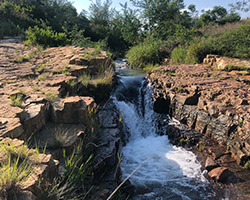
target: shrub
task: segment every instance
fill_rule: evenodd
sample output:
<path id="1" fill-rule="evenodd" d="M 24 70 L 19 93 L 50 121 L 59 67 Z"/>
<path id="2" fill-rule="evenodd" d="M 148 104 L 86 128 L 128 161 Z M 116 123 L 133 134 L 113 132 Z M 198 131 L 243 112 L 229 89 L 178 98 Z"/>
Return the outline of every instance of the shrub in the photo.
<path id="1" fill-rule="evenodd" d="M 172 62 L 176 64 L 180 64 L 185 63 L 185 59 L 187 54 L 187 50 L 185 46 L 181 46 L 181 45 L 177 47 L 172 51 L 171 56 L 171 58 Z"/>
<path id="2" fill-rule="evenodd" d="M 27 31 L 26 29 L 25 36 L 26 39 L 25 44 L 41 45 L 45 47 L 52 46 L 61 46 L 66 45 L 68 41 L 65 33 L 58 33 L 50 29 L 52 28 L 48 27 L 46 29 L 40 28 L 37 26 L 33 27 L 35 28 L 29 27 Z"/>
<path id="3" fill-rule="evenodd" d="M 160 62 L 162 58 L 161 53 L 162 55 L 163 50 L 161 47 L 162 41 L 158 39 L 154 39 L 153 36 L 148 36 L 145 40 L 145 41 L 131 48 L 126 55 L 131 66 L 131 67 L 136 68 L 142 68 L 146 66 L 148 64 L 155 64 Z"/>
<path id="4" fill-rule="evenodd" d="M 225 32 L 220 31 L 216 33 L 212 33 L 201 38 L 196 38 L 192 41 L 188 43 L 184 44 L 182 43 L 171 52 L 171 58 L 174 64 L 180 64 L 185 63 L 190 64 L 201 63 L 207 54 L 216 54 L 224 56 L 239 58 L 250 58 L 250 23 L 247 23 L 238 27 L 234 25 L 234 28 L 226 30 Z"/>
<path id="5" fill-rule="evenodd" d="M 5 36 L 15 36 L 22 33 L 22 32 L 21 28 L 17 25 L 17 27 L 12 21 L 6 22 L 8 21 L 4 21 L 0 22 L 0 39 L 4 37 Z"/>

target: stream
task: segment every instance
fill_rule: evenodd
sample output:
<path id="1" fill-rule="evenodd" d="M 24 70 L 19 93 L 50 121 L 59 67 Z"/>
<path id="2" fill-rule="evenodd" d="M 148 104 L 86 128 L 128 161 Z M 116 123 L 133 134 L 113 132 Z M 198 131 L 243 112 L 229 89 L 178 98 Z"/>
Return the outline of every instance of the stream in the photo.
<path id="1" fill-rule="evenodd" d="M 118 74 L 118 84 L 112 95 L 114 101 L 122 116 L 124 129 L 126 136 L 122 152 L 122 161 L 120 165 L 124 179 L 135 169 L 147 159 L 148 159 L 130 178 L 131 183 L 138 188 L 143 188 L 144 192 L 129 199 L 141 200 L 148 199 L 162 200 L 164 199 L 171 200 L 203 200 L 228 199 L 226 198 L 219 198 L 213 190 L 210 182 L 204 177 L 204 173 L 201 169 L 201 165 L 198 161 L 194 153 L 183 148 L 172 145 L 169 141 L 167 135 L 159 136 L 160 127 L 168 125 L 170 123 L 179 123 L 178 121 L 170 119 L 168 115 L 155 113 L 153 110 L 152 87 L 144 79 L 146 73 L 140 70 L 130 70 L 123 59 L 116 62 Z"/>

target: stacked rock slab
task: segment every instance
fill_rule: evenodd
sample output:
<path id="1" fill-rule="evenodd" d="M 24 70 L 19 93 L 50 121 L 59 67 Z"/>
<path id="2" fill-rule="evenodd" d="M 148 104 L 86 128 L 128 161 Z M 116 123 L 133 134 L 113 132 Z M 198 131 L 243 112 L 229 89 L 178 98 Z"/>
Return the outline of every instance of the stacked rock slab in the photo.
<path id="1" fill-rule="evenodd" d="M 223 70 L 227 68 L 246 68 L 244 69 L 250 68 L 250 62 L 248 60 L 233 58 L 231 58 L 223 56 L 216 55 L 210 54 L 209 53 L 203 61 L 203 64 L 212 66 L 212 67 L 216 69 Z"/>
<path id="2" fill-rule="evenodd" d="M 249 80 L 245 77 L 236 75 L 221 71 L 213 71 L 207 67 L 201 67 L 190 65 L 174 65 L 170 66 L 164 66 L 159 68 L 155 72 L 148 74 L 148 80 L 153 84 L 155 104 L 163 102 L 162 104 L 153 106 L 156 107 L 169 107 L 168 113 L 189 126 L 207 136 L 210 136 L 216 139 L 222 145 L 226 145 L 229 152 L 231 152 L 239 165 L 244 165 L 250 158 L 250 142 L 249 138 L 250 130 L 250 98 L 249 93 L 250 89 L 249 85 Z M 165 101 L 158 101 L 159 98 L 165 98 Z"/>
<path id="3" fill-rule="evenodd" d="M 79 142 L 79 138 L 84 138 L 86 117 L 88 111 L 96 107 L 94 99 L 88 96 L 81 96 L 78 92 L 84 88 L 78 77 L 85 73 L 91 74 L 95 73 L 101 68 L 110 67 L 111 63 L 110 57 L 103 51 L 97 51 L 94 49 L 71 46 L 56 48 L 49 48 L 44 51 L 36 47 L 27 48 L 20 42 L 15 41 L 12 43 L 0 40 L 0 138 L 1 141 L 9 140 L 14 142 L 18 141 L 23 144 L 25 140 L 43 150 L 45 146 L 47 154 L 41 154 L 37 157 L 30 155 L 28 160 L 33 160 L 37 167 L 31 177 L 22 185 L 24 189 L 20 195 L 20 199 L 37 199 L 32 193 L 33 187 L 37 182 L 38 178 L 43 177 L 55 177 L 51 175 L 52 171 L 58 172 L 58 168 L 59 162 L 52 159 L 59 159 L 63 155 L 62 150 L 65 149 L 67 154 L 72 154 L 74 148 Z M 21 99 L 17 107 L 14 101 L 17 97 Z M 24 59 L 24 56 L 29 57 L 29 59 Z M 116 151 L 110 151 L 116 155 Z"/>

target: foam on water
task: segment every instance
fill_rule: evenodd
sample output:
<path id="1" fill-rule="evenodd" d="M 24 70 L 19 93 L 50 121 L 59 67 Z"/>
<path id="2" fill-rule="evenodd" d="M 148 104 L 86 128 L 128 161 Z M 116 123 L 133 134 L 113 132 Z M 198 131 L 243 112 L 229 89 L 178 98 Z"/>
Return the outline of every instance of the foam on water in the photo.
<path id="1" fill-rule="evenodd" d="M 152 155 L 155 155 L 148 160 L 131 176 L 130 180 L 134 186 L 141 186 L 149 188 L 153 192 L 136 197 L 135 199 L 201 199 L 214 199 L 210 196 L 213 196 L 212 191 L 208 191 L 208 184 L 201 170 L 201 164 L 197 161 L 196 157 L 193 153 L 182 148 L 174 146 L 170 144 L 167 135 L 162 136 L 156 135 L 157 129 L 157 125 L 156 121 L 161 116 L 153 111 L 152 90 L 150 86 L 147 86 L 139 92 L 139 96 L 137 100 L 139 102 L 143 102 L 143 106 L 139 103 L 137 104 L 127 100 L 127 102 L 120 100 L 118 101 L 114 96 L 114 101 L 122 115 L 123 121 L 126 126 L 129 133 L 129 142 L 123 148 L 123 153 L 121 167 L 124 179 L 145 160 Z M 120 81 L 124 84 L 128 83 L 133 86 L 132 79 L 127 78 Z M 141 107 L 144 107 L 144 113 L 141 112 Z M 175 124 L 175 121 L 170 122 Z"/>

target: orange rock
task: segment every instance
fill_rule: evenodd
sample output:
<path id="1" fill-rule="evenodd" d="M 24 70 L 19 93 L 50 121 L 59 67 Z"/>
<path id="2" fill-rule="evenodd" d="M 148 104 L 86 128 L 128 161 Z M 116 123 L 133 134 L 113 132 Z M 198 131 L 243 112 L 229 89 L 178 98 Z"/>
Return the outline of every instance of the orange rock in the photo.
<path id="1" fill-rule="evenodd" d="M 218 167 L 216 168 L 211 170 L 208 174 L 209 177 L 215 181 L 221 182 L 225 181 L 228 176 L 228 169 L 225 167 Z"/>

